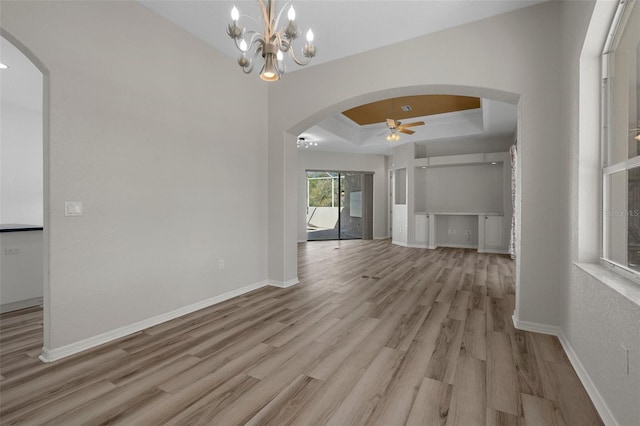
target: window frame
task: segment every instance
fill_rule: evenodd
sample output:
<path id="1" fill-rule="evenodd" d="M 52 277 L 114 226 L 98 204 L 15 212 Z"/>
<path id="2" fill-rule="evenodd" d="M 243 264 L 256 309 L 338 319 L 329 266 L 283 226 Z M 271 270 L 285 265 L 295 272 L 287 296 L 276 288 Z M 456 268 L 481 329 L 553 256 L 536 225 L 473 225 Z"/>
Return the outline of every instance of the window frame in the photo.
<path id="1" fill-rule="evenodd" d="M 636 271 L 609 258 L 609 248 L 610 244 L 609 225 L 612 217 L 610 205 L 610 186 L 611 178 L 615 173 L 626 172 L 640 167 L 640 153 L 634 157 L 611 164 L 609 164 L 610 145 L 614 143 L 612 133 L 611 118 L 613 114 L 613 97 L 611 87 L 613 83 L 610 72 L 611 62 L 615 60 L 615 51 L 617 43 L 624 33 L 628 19 L 634 8 L 640 6 L 636 5 L 636 0 L 619 0 L 618 5 L 607 36 L 601 58 L 601 118 L 602 122 L 601 145 L 601 192 L 602 196 L 601 203 L 602 208 L 600 226 L 601 235 L 600 242 L 600 263 L 608 269 L 640 285 L 640 271 Z"/>

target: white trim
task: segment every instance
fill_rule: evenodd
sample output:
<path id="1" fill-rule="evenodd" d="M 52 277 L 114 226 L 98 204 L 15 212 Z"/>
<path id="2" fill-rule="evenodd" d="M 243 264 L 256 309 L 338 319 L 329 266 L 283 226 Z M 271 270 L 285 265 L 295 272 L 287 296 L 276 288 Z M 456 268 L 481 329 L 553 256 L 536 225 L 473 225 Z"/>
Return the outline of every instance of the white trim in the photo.
<path id="1" fill-rule="evenodd" d="M 286 288 L 290 287 L 299 283 L 299 280 L 296 276 L 296 278 L 286 281 L 281 281 L 269 280 L 268 285 L 281 288 Z"/>
<path id="2" fill-rule="evenodd" d="M 392 244 L 393 244 L 405 247 L 409 247 L 407 243 L 394 240 L 392 240 Z"/>
<path id="3" fill-rule="evenodd" d="M 486 248 L 483 250 L 478 249 L 478 253 L 497 254 L 502 254 L 506 255 L 510 254 L 508 250 L 509 249 L 496 249 Z"/>
<path id="4" fill-rule="evenodd" d="M 454 248 L 473 249 L 478 249 L 478 245 L 466 244 L 452 244 L 446 243 L 444 244 L 437 244 L 437 247 Z"/>
<path id="5" fill-rule="evenodd" d="M 585 368 L 560 327 L 524 321 L 520 321 L 514 314 L 513 319 L 514 327 L 521 330 L 557 336 L 568 358 L 578 377 L 588 394 L 597 411 L 606 426 L 620 426 L 593 382 L 590 376 Z"/>
<path id="6" fill-rule="evenodd" d="M 268 281 L 266 280 L 242 287 L 205 300 L 199 301 L 190 305 L 186 306 L 122 327 L 58 348 L 50 349 L 43 347 L 42 353 L 38 358 L 45 363 L 50 363 L 126 336 L 159 324 L 185 315 L 255 290 L 268 285 Z"/>
<path id="7" fill-rule="evenodd" d="M 640 306 L 640 287 L 637 281 L 628 278 L 606 266 L 594 263 L 586 263 L 574 262 L 574 265 L 585 273 L 588 274 L 603 285 L 609 287 L 609 288 L 638 306 Z"/>
<path id="8" fill-rule="evenodd" d="M 373 239 L 376 240 L 380 240 L 389 239 L 389 238 L 388 234 L 387 236 L 379 236 L 375 237 L 374 235 Z"/>
<path id="9" fill-rule="evenodd" d="M 538 333 L 557 336 L 561 333 L 560 327 L 543 324 L 519 320 L 514 314 L 512 317 L 513 323 L 516 328 L 520 330 Z"/>
<path id="10" fill-rule="evenodd" d="M 615 426 L 619 425 L 610 409 L 609 408 L 593 382 L 587 371 L 580 361 L 565 335 L 560 330 L 560 334 L 557 336 L 575 371 L 588 394 L 605 425 Z"/>
<path id="11" fill-rule="evenodd" d="M 43 306 L 43 297 L 38 297 L 34 298 L 12 302 L 0 305 L 0 314 L 36 306 Z"/>
<path id="12" fill-rule="evenodd" d="M 640 167 L 640 156 L 637 156 L 606 167 L 603 169 L 603 173 L 608 175 L 625 171 L 635 168 Z"/>
<path id="13" fill-rule="evenodd" d="M 413 248 L 419 248 L 428 249 L 428 243 L 424 242 L 426 243 L 407 244 L 406 247 Z"/>

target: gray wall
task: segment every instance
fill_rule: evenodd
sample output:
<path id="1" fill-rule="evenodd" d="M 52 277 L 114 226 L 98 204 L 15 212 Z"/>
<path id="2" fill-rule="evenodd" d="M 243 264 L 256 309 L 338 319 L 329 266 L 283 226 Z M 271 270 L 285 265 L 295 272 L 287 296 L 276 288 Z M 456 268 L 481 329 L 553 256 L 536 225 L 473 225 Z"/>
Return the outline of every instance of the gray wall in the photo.
<path id="1" fill-rule="evenodd" d="M 264 282 L 267 274 L 266 255 L 267 226 L 266 143 L 266 86 L 257 78 L 239 73 L 235 62 L 134 2 L 22 2 L 2 1 L 1 28 L 27 47 L 48 70 L 49 104 L 47 201 L 49 241 L 45 243 L 45 262 L 49 262 L 49 286 L 45 294 L 45 348 L 54 351 L 172 311 L 253 284 Z M 65 217 L 63 213 L 64 200 L 84 201 L 84 217 Z M 225 259 L 225 269 L 218 270 L 218 259 Z"/>
<path id="2" fill-rule="evenodd" d="M 563 137 L 570 152 L 570 160 L 565 170 L 570 176 L 571 221 L 569 227 L 572 236 L 568 240 L 571 262 L 566 263 L 566 279 L 562 281 L 561 292 L 563 310 L 559 327 L 562 340 L 571 350 L 572 360 L 583 381 L 592 394 L 597 394 L 602 398 L 595 401 L 608 424 L 630 425 L 637 424 L 640 414 L 639 396 L 640 392 L 640 289 L 637 284 L 618 279 L 607 281 L 618 285 L 617 290 L 604 283 L 599 277 L 609 275 L 598 265 L 600 217 L 601 208 L 599 195 L 600 179 L 599 137 L 600 133 L 600 54 L 616 2 L 607 1 L 585 2 L 563 2 L 560 11 L 562 26 L 562 57 Z M 623 347 L 629 350 L 630 375 L 626 374 L 626 355 Z"/>

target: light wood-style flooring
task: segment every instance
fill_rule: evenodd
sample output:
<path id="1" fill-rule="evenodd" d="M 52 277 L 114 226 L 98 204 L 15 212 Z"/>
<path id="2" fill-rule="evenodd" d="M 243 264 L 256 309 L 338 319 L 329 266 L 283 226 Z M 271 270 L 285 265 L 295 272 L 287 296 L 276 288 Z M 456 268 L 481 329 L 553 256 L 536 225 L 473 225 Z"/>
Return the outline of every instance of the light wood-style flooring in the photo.
<path id="1" fill-rule="evenodd" d="M 96 425 L 107 424 L 148 425 L 385 425 L 527 425 L 601 425 L 601 421 L 556 337 L 515 330 L 511 318 L 514 308 L 514 264 L 508 257 L 461 249 L 426 250 L 397 247 L 386 241 L 334 241 L 299 244 L 299 284 L 287 289 L 267 287 L 143 331 L 95 349 L 51 364 L 42 364 L 37 360 L 42 344 L 42 313 L 38 308 L 1 315 L 0 424 Z"/>

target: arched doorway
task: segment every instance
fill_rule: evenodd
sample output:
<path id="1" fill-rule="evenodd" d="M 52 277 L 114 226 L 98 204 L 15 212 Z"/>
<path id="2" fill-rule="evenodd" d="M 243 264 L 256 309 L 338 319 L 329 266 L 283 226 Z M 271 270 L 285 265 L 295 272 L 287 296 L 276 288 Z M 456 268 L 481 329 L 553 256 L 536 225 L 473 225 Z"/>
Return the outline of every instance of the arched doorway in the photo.
<path id="1" fill-rule="evenodd" d="M 1 29 L 0 36 L 2 57 L 0 61 L 7 67 L 1 71 L 2 133 L 2 213 L 0 221 L 7 233 L 3 232 L 3 276 L 3 299 L 0 303 L 4 312 L 36 306 L 43 306 L 43 346 L 47 346 L 48 336 L 49 266 L 48 187 L 48 71 L 38 58 L 26 47 L 10 34 Z"/>

